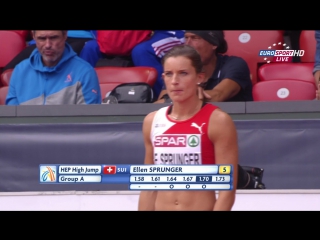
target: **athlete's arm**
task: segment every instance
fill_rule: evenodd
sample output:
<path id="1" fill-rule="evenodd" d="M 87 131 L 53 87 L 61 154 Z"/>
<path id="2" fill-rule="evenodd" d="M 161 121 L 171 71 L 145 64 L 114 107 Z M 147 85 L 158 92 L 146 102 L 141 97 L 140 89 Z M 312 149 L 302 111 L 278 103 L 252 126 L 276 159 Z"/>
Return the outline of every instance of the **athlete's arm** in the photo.
<path id="1" fill-rule="evenodd" d="M 143 122 L 143 130 L 142 128 L 144 141 L 145 149 L 145 158 L 144 163 L 147 164 L 154 164 L 153 155 L 153 146 L 150 137 L 151 130 L 152 124 L 153 119 L 156 112 L 152 112 L 146 116 Z M 141 191 L 140 198 L 139 197 L 138 211 L 144 211 L 142 210 L 151 211 L 155 210 L 155 202 L 157 194 L 157 191 Z"/>
<path id="2" fill-rule="evenodd" d="M 236 128 L 230 116 L 226 113 L 218 109 L 211 114 L 210 123 L 208 131 L 209 137 L 214 144 L 216 164 L 225 164 L 233 166 L 233 190 L 229 191 L 220 191 L 219 195 L 214 207 L 213 211 L 230 211 L 232 208 L 235 201 L 236 187 L 237 187 L 238 171 L 237 167 L 238 165 L 238 150 L 237 133 Z"/>

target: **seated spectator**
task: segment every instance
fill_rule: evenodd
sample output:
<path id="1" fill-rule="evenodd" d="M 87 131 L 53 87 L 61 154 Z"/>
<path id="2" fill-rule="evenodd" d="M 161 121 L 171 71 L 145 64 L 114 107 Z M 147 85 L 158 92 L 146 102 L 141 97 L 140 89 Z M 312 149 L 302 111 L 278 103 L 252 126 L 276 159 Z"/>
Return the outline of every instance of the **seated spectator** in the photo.
<path id="1" fill-rule="evenodd" d="M 157 99 L 163 87 L 163 82 L 162 78 L 163 68 L 161 62 L 161 60 L 165 53 L 170 50 L 174 46 L 183 44 L 184 40 L 184 30 L 155 30 L 154 33 L 150 39 L 139 44 L 133 48 L 132 53 L 132 58 L 134 66 L 140 66 L 153 67 L 157 70 L 158 74 L 157 80 L 153 88 L 154 93 L 156 99 Z"/>
<path id="2" fill-rule="evenodd" d="M 315 61 L 314 68 L 313 72 L 315 80 L 315 83 L 317 87 L 318 88 L 320 77 L 320 30 L 315 30 L 316 48 L 315 57 Z"/>
<path id="3" fill-rule="evenodd" d="M 116 30 L 112 31 L 106 30 L 97 30 L 97 38 L 86 43 L 80 55 L 81 59 L 82 58 L 91 64 L 91 66 L 96 67 L 99 60 L 103 59 L 102 64 L 104 66 L 115 66 L 124 67 L 133 66 L 131 58 L 131 52 L 134 47 L 138 44 L 149 39 L 151 35 L 152 31 L 150 30 Z"/>
<path id="4" fill-rule="evenodd" d="M 192 46 L 198 51 L 203 61 L 205 77 L 205 83 L 204 87 L 207 98 L 207 101 L 214 102 L 234 102 L 239 101 L 243 102 L 248 101 L 253 101 L 252 90 L 252 82 L 250 76 L 250 71 L 248 66 L 244 59 L 236 56 L 221 55 L 227 52 L 227 43 L 224 37 L 223 31 L 215 30 L 204 31 L 190 30 L 186 30 L 185 35 L 185 44 Z M 171 102 L 164 87 L 160 94 L 159 99 L 156 103 Z"/>
<path id="5" fill-rule="evenodd" d="M 8 94 L 6 100 L 6 105 L 51 105 L 74 104 L 101 104 L 101 93 L 97 75 L 95 69 L 77 55 L 67 42 L 67 31 L 62 30 L 58 31 L 41 30 L 37 30 L 32 32 L 36 43 L 36 48 L 28 59 L 24 60 L 15 67 L 10 80 Z"/>
<path id="6" fill-rule="evenodd" d="M 91 40 L 95 38 L 95 36 L 93 30 L 68 30 L 68 35 L 67 42 L 79 56 L 82 49 L 86 42 Z M 7 64 L 3 69 L 3 71 L 7 70 L 8 69 L 14 69 L 14 67 L 22 61 L 30 57 L 31 54 L 36 47 L 35 41 L 33 40 L 32 40 L 28 42 L 29 47 L 27 47 L 20 53 Z"/>

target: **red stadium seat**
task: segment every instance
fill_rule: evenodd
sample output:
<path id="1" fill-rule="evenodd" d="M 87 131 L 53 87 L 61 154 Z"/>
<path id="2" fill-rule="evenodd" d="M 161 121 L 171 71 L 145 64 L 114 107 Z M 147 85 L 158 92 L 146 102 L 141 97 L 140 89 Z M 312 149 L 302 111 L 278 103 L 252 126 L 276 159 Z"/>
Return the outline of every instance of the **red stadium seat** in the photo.
<path id="1" fill-rule="evenodd" d="M 15 32 L 21 36 L 25 41 L 27 38 L 31 33 L 31 31 L 29 30 L 9 30 Z"/>
<path id="2" fill-rule="evenodd" d="M 148 84 L 149 84 L 152 88 L 155 83 L 157 78 L 157 71 L 155 68 L 149 67 L 112 67 L 109 66 L 105 67 L 96 67 L 95 69 L 97 73 L 98 77 L 100 83 L 104 84 L 105 83 L 121 83 L 140 82 L 144 82 Z"/>
<path id="3" fill-rule="evenodd" d="M 316 89 L 314 84 L 305 81 L 293 80 L 272 80 L 266 81 L 259 82 L 253 86 L 253 95 L 254 101 L 282 101 L 303 100 L 314 100 L 316 97 Z"/>
<path id="4" fill-rule="evenodd" d="M 260 50 L 268 50 L 268 46 L 273 50 L 280 50 L 284 49 L 283 45 L 284 41 L 283 35 L 284 31 L 267 31 L 239 30 L 235 31 L 231 30 L 226 30 L 228 31 L 224 31 L 226 40 L 228 44 L 228 48 L 227 55 L 232 55 L 241 57 L 247 62 L 252 76 L 252 81 L 254 85 L 258 81 L 257 76 L 258 63 L 268 62 L 262 57 L 258 56 Z M 277 44 L 280 42 L 282 44 Z M 272 45 L 275 44 L 275 46 Z"/>
<path id="5" fill-rule="evenodd" d="M 260 81 L 279 80 L 286 80 L 288 79 L 293 80 L 297 80 L 306 81 L 315 84 L 314 78 L 312 73 L 314 65 L 314 63 L 268 63 L 270 64 L 265 64 L 261 66 L 258 70 L 258 74 Z"/>
<path id="6" fill-rule="evenodd" d="M 9 69 L 5 71 L 1 74 L 0 79 L 1 82 L 3 86 L 9 86 L 10 79 L 13 71 L 13 69 Z"/>
<path id="7" fill-rule="evenodd" d="M 0 68 L 2 68 L 6 66 L 12 59 L 26 47 L 26 43 L 24 38 L 17 33 L 13 31 L 2 31 L 1 29 L 0 34 Z"/>
<path id="8" fill-rule="evenodd" d="M 6 98 L 8 91 L 9 87 L 7 86 L 3 87 L 1 87 L 0 90 L 0 105 L 5 105 Z"/>
<path id="9" fill-rule="evenodd" d="M 149 84 L 152 88 L 155 83 L 157 78 L 157 72 L 155 68 L 149 67 L 112 67 L 108 66 L 106 67 L 96 67 L 95 69 L 97 73 L 100 85 L 102 99 L 106 98 L 106 94 L 112 90 L 117 86 L 123 83 L 139 82 L 143 82 Z"/>
<path id="10" fill-rule="evenodd" d="M 315 62 L 316 43 L 315 36 L 315 31 L 313 30 L 302 30 L 300 36 L 300 40 L 299 45 L 300 43 L 300 49 L 305 51 L 303 56 L 300 57 L 301 62 Z"/>

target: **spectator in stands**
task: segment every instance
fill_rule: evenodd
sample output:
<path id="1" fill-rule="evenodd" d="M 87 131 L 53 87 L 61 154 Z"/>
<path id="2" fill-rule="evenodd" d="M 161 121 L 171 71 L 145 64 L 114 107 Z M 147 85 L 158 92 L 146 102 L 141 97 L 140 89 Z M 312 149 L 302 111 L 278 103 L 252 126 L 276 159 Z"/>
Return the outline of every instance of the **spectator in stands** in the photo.
<path id="1" fill-rule="evenodd" d="M 96 38 L 94 30 L 68 30 L 67 38 L 67 42 L 78 55 L 79 56 L 86 42 Z M 7 64 L 3 69 L 3 71 L 7 70 L 8 69 L 14 69 L 14 67 L 22 61 L 30 57 L 31 54 L 36 47 L 35 41 L 33 40 L 32 40 L 28 42 L 29 47 L 27 47 L 20 53 Z"/>
<path id="2" fill-rule="evenodd" d="M 234 102 L 239 101 L 244 102 L 249 101 L 253 101 L 252 90 L 252 83 L 250 75 L 250 71 L 248 66 L 244 59 L 236 56 L 221 55 L 227 52 L 228 47 L 224 35 L 223 31 L 215 30 L 204 31 L 192 30 L 186 30 L 185 35 L 185 44 L 192 46 L 198 51 L 201 56 L 204 65 L 205 81 L 204 87 L 207 101 L 216 102 Z M 161 92 L 157 103 L 171 102 L 169 97 L 164 88 Z"/>
<path id="3" fill-rule="evenodd" d="M 313 73 L 314 75 L 316 85 L 319 90 L 319 88 L 318 87 L 320 79 L 320 30 L 315 30 L 315 34 L 316 44 L 315 61 Z"/>
<path id="4" fill-rule="evenodd" d="M 158 74 L 157 80 L 153 88 L 154 93 L 156 99 L 157 99 L 163 87 L 163 81 L 162 77 L 163 69 L 161 62 L 161 60 L 165 53 L 171 49 L 174 46 L 183 44 L 184 40 L 184 30 L 155 30 L 152 36 L 149 40 L 143 42 L 134 47 L 132 51 L 132 59 L 135 66 L 142 66 L 153 67 L 157 70 Z"/>
<path id="5" fill-rule="evenodd" d="M 67 31 L 61 30 L 57 31 L 43 30 L 33 31 L 33 37 L 36 43 L 36 48 L 28 59 L 24 60 L 15 67 L 10 80 L 8 94 L 6 100 L 6 105 L 52 105 L 75 104 L 101 104 L 101 93 L 97 75 L 95 69 L 91 67 L 89 63 L 78 57 L 71 47 L 67 42 Z"/>
<path id="6" fill-rule="evenodd" d="M 132 50 L 136 45 L 149 39 L 151 35 L 152 31 L 150 30 L 97 30 L 97 38 L 93 40 L 87 42 L 82 51 L 80 57 L 90 63 L 92 67 L 103 66 L 113 66 L 126 67 L 133 66 L 131 55 Z"/>

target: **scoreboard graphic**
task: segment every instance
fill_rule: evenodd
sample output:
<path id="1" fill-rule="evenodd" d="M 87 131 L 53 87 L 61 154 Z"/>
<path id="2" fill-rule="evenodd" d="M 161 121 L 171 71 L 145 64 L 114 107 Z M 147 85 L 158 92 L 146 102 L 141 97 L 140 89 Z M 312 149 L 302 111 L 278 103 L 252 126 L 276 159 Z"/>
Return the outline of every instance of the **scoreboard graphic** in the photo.
<path id="1" fill-rule="evenodd" d="M 220 191 L 233 189 L 233 169 L 232 165 L 40 165 L 40 184 L 88 184 L 92 183 L 99 184 L 128 184 L 128 189 L 137 191 L 152 190 L 216 190 Z"/>

